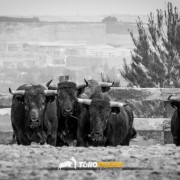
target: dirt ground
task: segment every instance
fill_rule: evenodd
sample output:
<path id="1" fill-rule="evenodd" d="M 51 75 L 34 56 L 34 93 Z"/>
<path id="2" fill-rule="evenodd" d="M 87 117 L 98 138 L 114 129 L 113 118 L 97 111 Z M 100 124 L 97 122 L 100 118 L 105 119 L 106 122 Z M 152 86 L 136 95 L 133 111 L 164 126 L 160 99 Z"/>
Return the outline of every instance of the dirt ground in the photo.
<path id="1" fill-rule="evenodd" d="M 0 145 L 0 179 L 37 179 L 35 180 L 44 179 L 74 179 L 93 180 L 100 179 L 107 180 L 105 179 L 124 180 L 124 179 L 131 180 L 136 180 L 134 179 L 143 180 L 149 179 L 152 180 L 165 180 L 169 179 L 174 180 L 180 180 L 180 147 L 176 147 L 175 145 L 167 145 L 163 146 L 159 145 L 153 146 L 142 146 L 132 145 L 128 147 L 127 146 L 107 147 L 91 147 L 87 148 L 81 147 L 54 147 L 47 145 L 42 146 L 34 144 L 30 146 L 6 145 Z M 113 169 L 91 170 L 58 170 L 58 164 L 67 161 L 72 157 L 75 158 L 77 162 L 82 161 L 88 161 L 86 162 L 95 161 L 119 161 L 124 162 L 124 169 Z"/>

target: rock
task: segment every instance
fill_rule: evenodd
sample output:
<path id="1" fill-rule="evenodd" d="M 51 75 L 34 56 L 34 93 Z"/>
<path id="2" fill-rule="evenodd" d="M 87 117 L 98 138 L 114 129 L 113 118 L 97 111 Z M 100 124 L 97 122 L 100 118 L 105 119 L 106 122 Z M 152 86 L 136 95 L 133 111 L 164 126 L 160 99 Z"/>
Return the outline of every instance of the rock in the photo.
<path id="1" fill-rule="evenodd" d="M 9 179 L 9 175 L 8 175 L 4 173 L 0 172 L 0 179 L 4 180 Z"/>

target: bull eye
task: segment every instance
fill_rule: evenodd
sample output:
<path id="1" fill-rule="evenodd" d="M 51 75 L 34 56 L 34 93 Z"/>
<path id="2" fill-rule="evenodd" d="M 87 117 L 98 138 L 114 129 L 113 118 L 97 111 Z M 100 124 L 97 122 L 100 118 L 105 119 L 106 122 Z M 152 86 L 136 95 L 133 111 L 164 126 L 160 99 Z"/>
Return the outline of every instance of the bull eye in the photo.
<path id="1" fill-rule="evenodd" d="M 42 107 L 44 110 L 45 106 L 45 103 L 43 103 Z"/>
<path id="2" fill-rule="evenodd" d="M 26 102 L 24 102 L 24 106 L 27 111 L 29 108 Z"/>

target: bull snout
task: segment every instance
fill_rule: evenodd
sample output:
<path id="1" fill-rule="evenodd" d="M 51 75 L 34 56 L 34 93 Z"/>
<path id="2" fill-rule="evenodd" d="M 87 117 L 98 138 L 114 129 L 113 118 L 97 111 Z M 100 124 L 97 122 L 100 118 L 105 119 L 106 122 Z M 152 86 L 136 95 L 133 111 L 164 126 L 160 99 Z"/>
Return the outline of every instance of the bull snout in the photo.
<path id="1" fill-rule="evenodd" d="M 72 115 L 73 111 L 73 109 L 71 108 L 66 108 L 68 109 L 64 109 L 63 114 L 63 115 L 67 116 Z"/>
<path id="2" fill-rule="evenodd" d="M 37 118 L 30 118 L 30 128 L 35 128 L 39 127 L 40 123 L 39 119 Z"/>
<path id="3" fill-rule="evenodd" d="M 102 132 L 93 132 L 87 136 L 90 138 L 90 145 L 97 146 L 103 146 L 105 144 L 106 138 L 104 137 Z"/>
<path id="4" fill-rule="evenodd" d="M 94 141 L 101 141 L 103 138 L 103 134 L 100 132 L 94 132 L 96 133 L 91 133 L 91 139 Z"/>

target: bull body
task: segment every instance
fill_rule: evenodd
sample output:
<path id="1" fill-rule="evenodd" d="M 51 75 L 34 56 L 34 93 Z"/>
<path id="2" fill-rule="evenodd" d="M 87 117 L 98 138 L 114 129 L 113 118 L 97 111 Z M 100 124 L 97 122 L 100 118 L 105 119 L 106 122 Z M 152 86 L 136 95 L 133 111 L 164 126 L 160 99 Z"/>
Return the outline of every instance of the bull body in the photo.
<path id="1" fill-rule="evenodd" d="M 94 92 L 99 91 L 97 92 L 101 91 L 101 88 L 98 82 L 94 80 L 85 81 L 85 83 L 81 83 L 77 85 L 76 83 L 67 81 L 61 82 L 56 86 L 57 85 L 49 86 L 52 81 L 52 80 L 47 83 L 47 85 L 48 89 L 52 89 L 57 90 L 57 92 L 58 96 L 56 100 L 57 108 L 58 130 L 57 128 L 57 146 L 67 145 L 76 145 L 77 137 L 78 120 L 81 109 L 81 105 L 79 104 L 77 100 L 77 96 L 82 97 L 87 97 L 91 96 Z M 103 89 L 106 88 L 105 86 Z M 110 85 L 112 85 L 111 82 Z M 107 87 L 107 82 L 106 85 Z"/>
<path id="2" fill-rule="evenodd" d="M 171 119 L 171 132 L 173 136 L 173 143 L 177 145 L 178 146 L 180 146 L 180 110 L 175 110 Z"/>
<path id="3" fill-rule="evenodd" d="M 72 82 L 63 82 L 58 84 L 58 91 L 57 89 L 58 98 L 56 99 L 57 109 L 58 128 L 57 131 L 58 136 L 57 139 L 57 146 L 68 145 L 66 146 L 73 145 L 74 145 L 77 138 L 77 129 L 78 121 L 77 117 L 78 105 L 76 98 L 77 94 L 76 84 Z"/>
<path id="4" fill-rule="evenodd" d="M 92 100 L 90 105 L 83 105 L 80 116 L 79 120 L 77 136 L 77 145 L 80 146 L 110 146 L 125 145 L 129 145 L 130 140 L 136 136 L 136 132 L 134 128 L 133 127 L 133 114 L 132 110 L 128 107 L 111 107 L 109 98 L 101 93 L 94 93 L 91 97 Z"/>
<path id="5" fill-rule="evenodd" d="M 56 104 L 57 103 L 53 102 L 55 98 L 55 95 L 45 95 L 44 90 L 46 90 L 46 88 L 41 85 L 38 85 L 24 84 L 17 89 L 17 93 L 19 91 L 25 91 L 24 95 L 20 94 L 14 94 L 13 97 L 11 111 L 11 121 L 13 130 L 16 137 L 17 143 L 18 144 L 26 145 L 30 145 L 32 141 L 33 142 L 36 142 L 42 144 L 46 142 L 49 144 L 54 145 L 56 144 L 57 119 L 56 114 Z"/>
<path id="6" fill-rule="evenodd" d="M 178 98 L 171 96 L 167 99 L 169 100 L 172 107 L 176 109 L 175 110 L 172 116 L 171 121 L 171 132 L 173 136 L 173 143 L 177 145 L 178 146 L 180 146 L 180 100 L 178 96 Z"/>

